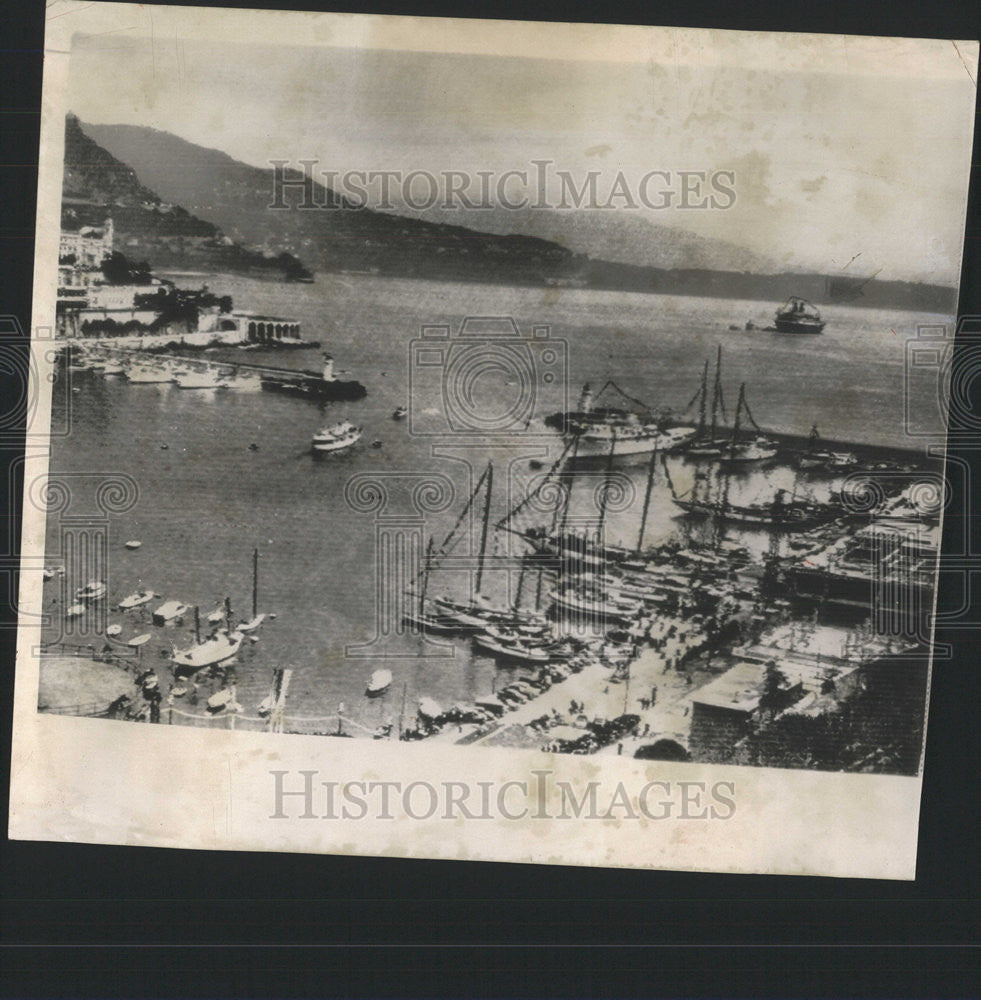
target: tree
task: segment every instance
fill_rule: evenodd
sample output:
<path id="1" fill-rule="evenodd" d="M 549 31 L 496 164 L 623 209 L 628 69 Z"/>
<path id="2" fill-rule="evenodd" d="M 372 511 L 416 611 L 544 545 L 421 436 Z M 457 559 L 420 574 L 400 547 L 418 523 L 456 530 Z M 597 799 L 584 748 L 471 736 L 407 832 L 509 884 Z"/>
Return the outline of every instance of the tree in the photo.
<path id="1" fill-rule="evenodd" d="M 759 702 L 759 709 L 763 712 L 775 713 L 785 706 L 787 699 L 787 690 L 789 686 L 789 681 L 785 673 L 780 670 L 775 660 L 771 660 L 766 665 Z"/>

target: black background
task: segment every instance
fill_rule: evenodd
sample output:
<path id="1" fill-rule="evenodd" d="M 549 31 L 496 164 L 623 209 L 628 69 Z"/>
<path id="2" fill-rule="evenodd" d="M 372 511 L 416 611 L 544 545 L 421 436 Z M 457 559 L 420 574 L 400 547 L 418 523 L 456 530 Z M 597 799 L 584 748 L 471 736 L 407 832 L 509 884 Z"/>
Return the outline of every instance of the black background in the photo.
<path id="1" fill-rule="evenodd" d="M 0 989 L 4 996 L 182 997 L 431 996 L 976 996 L 977 988 L 978 749 L 981 709 L 976 674 L 981 604 L 976 598 L 961 620 L 979 625 L 937 639 L 956 643 L 956 658 L 934 669 L 916 881 L 908 883 L 787 877 L 729 876 L 575 868 L 266 854 L 262 855 L 3 842 L 0 864 Z M 975 3 L 898 2 L 728 3 L 721 2 L 580 4 L 472 3 L 330 4 L 335 11 L 627 23 L 977 39 L 979 20 Z M 44 4 L 4 4 L 0 186 L 2 200 L 0 312 L 30 323 Z M 12 573 L 0 572 L 0 672 L 4 752 L 10 744 L 14 651 Z M 961 315 L 980 315 L 978 177 L 974 168 L 960 306 Z M 940 607 L 956 607 L 960 594 L 941 592 Z M 973 512 L 950 510 L 953 529 Z M 967 447 L 958 452 L 977 470 L 977 456 Z M 15 446 L 0 452 L 6 467 L 16 458 Z M 7 802 L 8 766 L 3 767 L 2 801 Z M 977 536 L 977 518 L 966 522 L 970 536 Z M 15 468 L 11 490 L 20 491 Z"/>

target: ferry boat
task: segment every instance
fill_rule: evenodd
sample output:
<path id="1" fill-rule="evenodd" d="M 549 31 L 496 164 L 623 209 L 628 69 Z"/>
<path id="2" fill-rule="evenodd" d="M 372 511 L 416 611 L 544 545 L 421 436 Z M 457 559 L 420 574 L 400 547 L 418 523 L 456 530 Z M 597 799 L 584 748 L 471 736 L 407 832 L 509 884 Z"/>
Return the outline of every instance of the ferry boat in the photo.
<path id="1" fill-rule="evenodd" d="M 668 424 L 663 417 L 655 414 L 638 401 L 633 400 L 613 383 L 609 381 L 594 398 L 590 383 L 584 384 L 576 411 L 552 415 L 546 421 L 546 425 L 560 429 L 566 442 L 574 448 L 569 461 L 587 461 L 591 459 L 611 459 L 647 455 L 654 451 L 671 452 L 680 449 L 694 438 L 696 431 L 695 427 Z M 627 401 L 636 404 L 637 410 L 608 406 L 596 406 L 596 402 L 610 386 Z"/>
<path id="2" fill-rule="evenodd" d="M 354 425 L 348 421 L 344 421 L 319 430 L 312 438 L 312 448 L 315 453 L 331 453 L 345 450 L 351 448 L 362 438 L 362 428 Z"/>
<path id="3" fill-rule="evenodd" d="M 819 311 L 809 301 L 797 296 L 791 296 L 783 306 L 777 310 L 775 317 L 775 327 L 778 332 L 798 334 L 821 334 L 826 324 L 821 319 Z"/>

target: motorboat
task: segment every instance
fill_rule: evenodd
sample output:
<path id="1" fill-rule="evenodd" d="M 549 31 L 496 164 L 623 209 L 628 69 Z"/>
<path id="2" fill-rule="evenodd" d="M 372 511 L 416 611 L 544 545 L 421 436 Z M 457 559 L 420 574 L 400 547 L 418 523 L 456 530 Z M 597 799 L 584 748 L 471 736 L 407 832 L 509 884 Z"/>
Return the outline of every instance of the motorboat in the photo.
<path id="1" fill-rule="evenodd" d="M 92 602 L 100 600 L 106 596 L 107 588 L 105 582 L 99 581 L 90 581 L 86 586 L 77 590 L 75 596 L 77 601 L 82 602 Z"/>
<path id="2" fill-rule="evenodd" d="M 192 674 L 206 668 L 218 665 L 230 659 L 238 653 L 244 638 L 240 632 L 229 633 L 222 631 L 203 642 L 182 651 L 174 651 L 171 657 L 175 674 Z"/>
<path id="3" fill-rule="evenodd" d="M 138 540 L 133 539 L 128 541 L 124 543 L 125 547 L 130 550 L 136 550 L 142 547 L 142 542 Z"/>
<path id="4" fill-rule="evenodd" d="M 336 424 L 326 427 L 315 433 L 312 439 L 312 450 L 316 453 L 329 453 L 342 451 L 353 447 L 360 439 L 362 435 L 362 428 L 354 425 L 348 421 L 343 421 Z"/>
<path id="5" fill-rule="evenodd" d="M 153 613 L 153 620 L 155 625 L 162 625 L 170 621 L 181 618 L 190 610 L 188 605 L 175 600 L 166 602 L 157 608 Z"/>
<path id="6" fill-rule="evenodd" d="M 121 610 L 127 610 L 145 605 L 155 598 L 155 593 L 151 590 L 142 590 L 129 595 L 119 602 L 118 607 Z"/>
<path id="7" fill-rule="evenodd" d="M 106 635 L 109 637 L 116 637 L 120 635 L 122 631 L 122 626 L 118 624 L 113 624 L 106 627 Z"/>
<path id="8" fill-rule="evenodd" d="M 152 637 L 152 633 L 145 633 L 130 639 L 127 643 L 127 645 L 133 648 L 139 648 L 146 644 Z"/>
<path id="9" fill-rule="evenodd" d="M 393 678 L 391 671 L 386 669 L 382 669 L 374 672 L 369 679 L 366 689 L 366 695 L 369 697 L 375 697 L 384 693 L 391 685 Z"/>

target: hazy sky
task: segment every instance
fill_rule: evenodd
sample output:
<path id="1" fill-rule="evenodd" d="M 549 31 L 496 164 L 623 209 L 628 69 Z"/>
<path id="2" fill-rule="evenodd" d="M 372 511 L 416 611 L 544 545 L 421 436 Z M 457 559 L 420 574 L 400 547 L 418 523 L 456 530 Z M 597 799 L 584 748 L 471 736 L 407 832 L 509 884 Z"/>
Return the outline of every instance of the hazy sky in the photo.
<path id="1" fill-rule="evenodd" d="M 597 168 L 611 184 L 618 169 L 636 181 L 650 170 L 735 170 L 736 204 L 727 211 L 639 210 L 651 220 L 738 243 L 795 268 L 854 274 L 954 283 L 959 267 L 971 136 L 973 87 L 969 80 L 886 78 L 865 74 L 779 72 L 739 66 L 586 62 L 365 50 L 231 45 L 163 37 L 135 39 L 108 34 L 75 40 L 71 60 L 69 105 L 86 122 L 150 125 L 258 166 L 272 159 L 317 158 L 326 170 L 524 170 L 532 160 L 548 158 L 577 177 Z"/>

